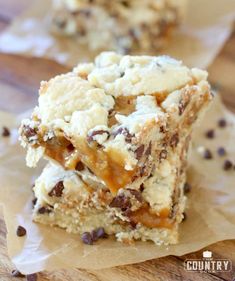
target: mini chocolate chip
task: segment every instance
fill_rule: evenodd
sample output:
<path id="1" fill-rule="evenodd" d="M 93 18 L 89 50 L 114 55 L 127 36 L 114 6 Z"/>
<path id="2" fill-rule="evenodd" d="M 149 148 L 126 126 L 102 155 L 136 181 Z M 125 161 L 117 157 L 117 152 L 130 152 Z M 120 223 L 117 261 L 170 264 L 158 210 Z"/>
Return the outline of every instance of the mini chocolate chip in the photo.
<path id="1" fill-rule="evenodd" d="M 84 232 L 81 237 L 82 240 L 84 244 L 91 245 L 93 244 L 93 241 L 91 233 L 87 232 Z"/>
<path id="2" fill-rule="evenodd" d="M 42 207 L 38 209 L 38 213 L 41 214 L 42 214 L 49 213 L 47 214 L 51 213 L 51 209 L 49 209 L 45 207 Z"/>
<path id="3" fill-rule="evenodd" d="M 121 195 L 119 195 L 113 198 L 112 202 L 108 205 L 112 208 L 121 208 L 122 211 L 124 211 L 130 208 L 131 208 L 131 203 L 129 199 L 130 198 L 125 197 L 122 193 Z"/>
<path id="4" fill-rule="evenodd" d="M 161 133 L 165 133 L 165 129 L 164 126 L 160 126 L 160 131 Z"/>
<path id="5" fill-rule="evenodd" d="M 142 156 L 144 152 L 145 147 L 143 144 L 141 145 L 135 150 L 136 157 L 139 161 Z"/>
<path id="6" fill-rule="evenodd" d="M 24 227 L 20 226 L 18 226 L 16 232 L 16 233 L 18 237 L 22 237 L 26 235 L 26 229 Z"/>
<path id="7" fill-rule="evenodd" d="M 131 228 L 134 229 L 136 228 L 137 224 L 136 222 L 132 221 L 130 221 Z"/>
<path id="8" fill-rule="evenodd" d="M 206 137 L 210 139 L 213 139 L 215 137 L 215 133 L 213 129 L 209 130 L 205 133 L 205 135 Z"/>
<path id="9" fill-rule="evenodd" d="M 203 155 L 204 159 L 208 159 L 208 160 L 213 158 L 211 151 L 208 149 L 205 150 Z"/>
<path id="10" fill-rule="evenodd" d="M 22 278 L 20 277 L 24 277 L 26 276 L 21 273 L 21 272 L 17 270 L 13 270 L 11 273 L 12 278 L 13 277 L 17 277 Z"/>
<path id="11" fill-rule="evenodd" d="M 227 121 L 226 120 L 222 118 L 223 119 L 219 119 L 218 122 L 218 126 L 221 128 L 223 128 L 227 126 Z"/>
<path id="12" fill-rule="evenodd" d="M 75 149 L 72 143 L 71 143 L 67 146 L 67 150 L 70 152 L 71 152 Z"/>
<path id="13" fill-rule="evenodd" d="M 227 171 L 228 170 L 230 170 L 233 166 L 232 162 L 229 160 L 225 160 L 223 165 L 223 169 Z"/>
<path id="14" fill-rule="evenodd" d="M 159 156 L 160 160 L 168 158 L 167 157 L 167 150 L 163 150 L 161 151 Z"/>
<path id="15" fill-rule="evenodd" d="M 6 127 L 4 126 L 2 129 L 2 136 L 5 137 L 9 137 L 10 135 L 10 130 Z"/>
<path id="16" fill-rule="evenodd" d="M 32 201 L 33 208 L 35 206 L 37 202 L 37 198 L 34 198 Z"/>
<path id="17" fill-rule="evenodd" d="M 143 192 L 144 190 L 144 186 L 143 182 L 140 186 L 140 192 Z"/>
<path id="18" fill-rule="evenodd" d="M 124 78 L 125 72 L 121 72 L 120 75 L 121 79 L 123 76 Z"/>
<path id="19" fill-rule="evenodd" d="M 183 217 L 182 221 L 185 221 L 187 218 L 187 216 L 185 212 L 183 213 Z"/>
<path id="20" fill-rule="evenodd" d="M 179 137 L 178 133 L 176 133 L 171 137 L 170 144 L 172 147 L 176 147 L 179 141 Z"/>
<path id="21" fill-rule="evenodd" d="M 53 197 L 53 196 L 57 197 L 61 197 L 63 193 L 64 187 L 63 181 L 59 181 L 54 187 L 48 194 L 49 196 Z"/>
<path id="22" fill-rule="evenodd" d="M 146 157 L 147 156 L 151 155 L 152 147 L 152 142 L 150 141 L 149 145 L 145 153 Z"/>
<path id="23" fill-rule="evenodd" d="M 26 280 L 29 281 L 37 281 L 37 274 L 35 273 L 36 274 L 32 274 L 26 275 Z"/>
<path id="24" fill-rule="evenodd" d="M 23 129 L 24 134 L 26 137 L 28 139 L 32 137 L 37 135 L 36 129 L 32 128 L 28 126 L 24 126 Z"/>
<path id="25" fill-rule="evenodd" d="M 107 233 L 106 235 L 104 228 L 102 227 L 100 227 L 96 229 L 91 232 L 92 240 L 95 241 L 96 241 L 101 238 L 107 238 Z"/>
<path id="26" fill-rule="evenodd" d="M 141 193 L 137 190 L 133 189 L 128 189 L 133 196 L 140 202 L 143 202 L 143 198 Z"/>
<path id="27" fill-rule="evenodd" d="M 225 156 L 226 155 L 226 151 L 223 147 L 219 147 L 217 150 L 218 155 L 221 156 Z"/>
<path id="28" fill-rule="evenodd" d="M 120 128 L 113 134 L 114 136 L 115 137 L 120 134 L 124 135 L 125 136 L 125 140 L 127 143 L 131 143 L 131 141 L 134 136 L 135 135 L 130 134 L 130 133 L 127 128 L 122 128 L 122 127 Z"/>
<path id="29" fill-rule="evenodd" d="M 121 1 L 121 4 L 126 7 L 129 7 L 129 2 L 127 1 Z"/>
<path id="30" fill-rule="evenodd" d="M 87 140 L 89 144 L 90 142 L 94 141 L 94 137 L 97 135 L 107 134 L 108 138 L 109 136 L 110 135 L 108 131 L 104 130 L 99 130 L 95 131 L 91 131 L 93 132 L 87 136 Z"/>
<path id="31" fill-rule="evenodd" d="M 80 160 L 77 164 L 75 169 L 78 171 L 83 171 L 85 168 L 84 164 L 83 164 Z"/>
<path id="32" fill-rule="evenodd" d="M 186 194 L 190 192 L 192 187 L 191 186 L 190 184 L 186 182 L 184 186 L 184 193 Z"/>

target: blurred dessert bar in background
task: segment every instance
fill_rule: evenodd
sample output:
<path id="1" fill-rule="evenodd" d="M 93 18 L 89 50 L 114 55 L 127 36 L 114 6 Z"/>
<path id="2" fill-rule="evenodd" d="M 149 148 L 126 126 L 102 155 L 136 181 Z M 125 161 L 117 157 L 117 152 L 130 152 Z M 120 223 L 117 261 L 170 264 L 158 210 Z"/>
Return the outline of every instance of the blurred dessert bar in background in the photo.
<path id="1" fill-rule="evenodd" d="M 168 40 L 172 29 L 174 29 L 182 22 L 185 13 L 187 0 L 125 0 L 117 0 L 113 1 L 107 0 L 53 0 L 52 25 L 52 31 L 58 34 L 72 36 L 77 39 L 79 43 L 84 44 L 91 50 L 101 51 L 104 50 L 114 50 L 122 53 L 126 53 L 138 51 L 149 52 L 163 47 Z"/>
<path id="2" fill-rule="evenodd" d="M 115 234 L 118 240 L 125 242 L 135 240 L 151 240 L 158 244 L 169 244 L 176 243 L 178 238 L 178 226 L 182 219 L 185 205 L 185 198 L 183 190 L 186 180 L 187 155 L 192 130 L 197 120 L 206 109 L 212 98 L 206 72 L 196 68 L 190 69 L 178 61 L 166 56 L 155 57 L 147 56 L 122 56 L 110 51 L 99 55 L 93 63 L 79 64 L 72 72 L 55 77 L 48 82 L 42 82 L 39 94 L 39 104 L 35 109 L 31 118 L 23 120 L 20 131 L 22 145 L 27 148 L 27 164 L 32 167 L 36 166 L 39 159 L 44 156 L 50 163 L 36 182 L 34 189 L 36 197 L 34 212 L 35 221 L 62 227 L 73 233 L 90 233 L 97 228 L 110 235 Z"/>

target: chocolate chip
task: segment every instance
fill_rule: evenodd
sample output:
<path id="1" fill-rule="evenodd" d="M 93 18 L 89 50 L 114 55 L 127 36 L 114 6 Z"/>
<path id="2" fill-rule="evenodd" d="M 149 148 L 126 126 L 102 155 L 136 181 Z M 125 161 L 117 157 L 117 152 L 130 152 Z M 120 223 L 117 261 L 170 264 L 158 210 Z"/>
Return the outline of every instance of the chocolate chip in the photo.
<path id="1" fill-rule="evenodd" d="M 87 232 L 84 232 L 81 237 L 82 240 L 84 244 L 91 245 L 93 244 L 93 241 L 91 233 Z"/>
<path id="2" fill-rule="evenodd" d="M 143 202 L 143 198 L 141 193 L 137 190 L 133 189 L 128 189 L 133 196 L 140 202 Z"/>
<path id="3" fill-rule="evenodd" d="M 226 120 L 222 118 L 223 119 L 219 119 L 218 122 L 218 126 L 221 128 L 223 128 L 227 126 L 227 121 Z"/>
<path id="4" fill-rule="evenodd" d="M 179 141 L 179 137 L 178 133 L 176 133 L 171 137 L 170 144 L 172 147 L 176 147 Z"/>
<path id="5" fill-rule="evenodd" d="M 143 192 L 144 190 L 144 186 L 143 182 L 140 186 L 140 192 Z"/>
<path id="6" fill-rule="evenodd" d="M 35 206 L 37 202 L 37 198 L 34 198 L 32 201 L 33 208 Z"/>
<path id="7" fill-rule="evenodd" d="M 22 278 L 20 277 L 24 277 L 26 276 L 21 273 L 21 272 L 17 270 L 13 270 L 11 273 L 12 278 L 13 277 L 17 277 Z"/>
<path id="8" fill-rule="evenodd" d="M 135 150 L 136 157 L 139 161 L 142 156 L 144 152 L 145 147 L 143 144 L 141 145 Z"/>
<path id="9" fill-rule="evenodd" d="M 223 169 L 227 171 L 228 170 L 229 170 L 233 167 L 233 163 L 229 160 L 225 160 L 223 165 Z"/>
<path id="10" fill-rule="evenodd" d="M 9 137 L 10 135 L 10 130 L 6 127 L 4 126 L 2 129 L 2 136 L 5 137 Z"/>
<path id="11" fill-rule="evenodd" d="M 90 142 L 94 141 L 94 137 L 97 135 L 107 134 L 107 137 L 109 137 L 109 135 L 110 135 L 108 131 L 104 130 L 99 130 L 95 131 L 91 131 L 93 132 L 87 136 L 87 140 L 89 144 Z"/>
<path id="12" fill-rule="evenodd" d="M 23 132 L 26 138 L 28 139 L 37 135 L 36 129 L 32 128 L 29 126 L 24 126 L 23 128 Z"/>
<path id="13" fill-rule="evenodd" d="M 121 195 L 119 195 L 113 198 L 112 202 L 108 205 L 112 208 L 121 208 L 122 211 L 124 211 L 130 208 L 131 208 L 131 203 L 129 199 L 130 198 L 125 197 L 122 193 Z"/>
<path id="14" fill-rule="evenodd" d="M 191 186 L 189 183 L 185 183 L 184 188 L 184 193 L 186 194 L 190 192 L 192 187 Z"/>
<path id="15" fill-rule="evenodd" d="M 213 139 L 215 137 L 215 133 L 213 129 L 209 130 L 205 133 L 205 135 L 206 137 L 210 139 Z"/>
<path id="16" fill-rule="evenodd" d="M 42 214 L 49 213 L 47 214 L 51 213 L 52 210 L 46 207 L 42 207 L 38 209 L 38 213 L 41 214 Z"/>
<path id="17" fill-rule="evenodd" d="M 78 171 L 83 171 L 85 168 L 84 164 L 83 164 L 80 160 L 77 164 L 75 169 Z"/>
<path id="18" fill-rule="evenodd" d="M 54 187 L 48 194 L 49 196 L 53 197 L 53 196 L 57 197 L 61 197 L 63 193 L 64 187 L 63 181 L 59 181 Z"/>
<path id="19" fill-rule="evenodd" d="M 24 227 L 20 226 L 18 226 L 16 232 L 16 233 L 18 237 L 22 237 L 26 235 L 26 229 Z"/>
<path id="20" fill-rule="evenodd" d="M 167 150 L 163 150 L 161 151 L 159 156 L 160 160 L 168 158 L 167 157 Z"/>
<path id="21" fill-rule="evenodd" d="M 130 133 L 127 128 L 119 128 L 115 133 L 114 131 L 114 135 L 113 133 L 114 137 L 115 137 L 120 134 L 124 135 L 125 136 L 125 140 L 127 143 L 131 143 L 131 141 L 134 136 L 135 135 L 130 134 Z"/>
<path id="22" fill-rule="evenodd" d="M 152 142 L 150 141 L 149 145 L 145 153 L 146 157 L 147 156 L 151 155 L 152 149 Z"/>
<path id="23" fill-rule="evenodd" d="M 26 275 L 26 280 L 29 281 L 37 281 L 37 274 L 35 273 L 36 274 L 32 274 Z"/>
<path id="24" fill-rule="evenodd" d="M 217 150 L 218 155 L 221 156 L 225 156 L 226 155 L 226 151 L 223 147 L 219 147 Z"/>
<path id="25" fill-rule="evenodd" d="M 209 149 L 205 149 L 204 154 L 203 155 L 204 159 L 208 159 L 208 160 L 213 158 L 211 151 Z"/>
<path id="26" fill-rule="evenodd" d="M 100 227 L 96 229 L 91 232 L 92 240 L 95 241 L 96 241 L 101 238 L 107 238 L 107 233 L 106 235 L 104 228 L 102 227 Z"/>

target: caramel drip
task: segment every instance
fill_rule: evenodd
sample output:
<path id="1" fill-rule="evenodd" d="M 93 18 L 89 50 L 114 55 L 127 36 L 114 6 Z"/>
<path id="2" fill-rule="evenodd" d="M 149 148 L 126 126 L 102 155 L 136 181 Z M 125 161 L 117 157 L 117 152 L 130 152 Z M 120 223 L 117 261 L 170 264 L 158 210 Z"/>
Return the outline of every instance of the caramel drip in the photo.
<path id="1" fill-rule="evenodd" d="M 85 140 L 81 139 L 76 147 L 79 156 L 79 160 L 80 160 L 99 178 L 104 181 L 106 185 L 112 193 L 116 194 L 118 190 L 131 182 L 132 178 L 135 173 L 136 169 L 129 171 L 125 170 L 125 161 L 119 151 L 114 150 L 110 150 L 105 152 L 101 149 L 94 146 L 90 147 Z"/>
<path id="2" fill-rule="evenodd" d="M 164 209 L 158 214 L 151 212 L 151 210 L 148 206 L 144 206 L 144 207 L 132 212 L 127 216 L 135 223 L 140 223 L 145 226 L 149 228 L 172 228 L 174 225 L 174 219 L 169 218 L 170 212 L 168 208 Z"/>

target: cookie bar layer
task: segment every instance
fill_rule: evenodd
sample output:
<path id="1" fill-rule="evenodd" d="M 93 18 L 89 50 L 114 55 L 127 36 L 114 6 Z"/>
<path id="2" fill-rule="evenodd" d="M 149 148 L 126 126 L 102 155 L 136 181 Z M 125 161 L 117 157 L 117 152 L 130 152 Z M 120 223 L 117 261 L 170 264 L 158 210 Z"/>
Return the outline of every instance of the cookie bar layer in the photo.
<path id="1" fill-rule="evenodd" d="M 107 50 L 107 46 L 112 50 L 122 52 L 137 51 L 149 51 L 152 49 L 161 48 L 167 41 L 171 30 L 173 29 L 182 21 L 186 4 L 186 0 L 164 0 L 158 1 L 152 0 L 106 1 L 108 0 L 88 1 L 55 0 L 53 5 L 52 30 L 57 33 L 66 35 L 73 36 L 77 39 L 79 43 L 88 45 L 90 50 Z"/>
<path id="2" fill-rule="evenodd" d="M 178 142 L 190 135 L 193 125 L 200 114 L 207 106 L 211 99 L 210 88 L 206 80 L 207 72 L 197 69 L 190 69 L 182 65 L 182 63 L 168 57 L 130 56 L 123 56 L 111 53 L 103 53 L 97 57 L 94 63 L 79 64 L 71 73 L 58 76 L 47 82 L 42 82 L 39 94 L 39 105 L 35 109 L 31 118 L 23 121 L 20 131 L 22 144 L 28 148 L 27 159 L 28 166 L 35 166 L 40 157 L 45 156 L 61 165 L 68 170 L 79 170 L 81 165 L 86 167 L 108 188 L 115 194 L 121 188 L 127 188 L 131 185 L 140 185 L 151 174 L 153 167 L 157 165 L 173 151 Z"/>
<path id="3" fill-rule="evenodd" d="M 91 232 L 98 228 L 103 228 L 108 235 L 115 235 L 117 240 L 128 243 L 134 240 L 140 240 L 144 241 L 149 240 L 153 241 L 157 244 L 173 244 L 178 242 L 178 226 L 182 219 L 185 205 L 185 198 L 183 192 L 183 188 L 185 181 L 185 161 L 181 161 L 186 158 L 189 140 L 187 139 L 178 144 L 176 149 L 178 153 L 171 153 L 168 160 L 164 159 L 158 167 L 153 169 L 152 173 L 146 181 L 139 186 L 134 188 L 120 189 L 115 196 L 96 178 L 85 169 L 81 171 L 66 171 L 62 168 L 56 165 L 50 164 L 45 168 L 42 174 L 35 182 L 34 191 L 36 199 L 33 217 L 36 222 L 61 227 L 72 233 L 76 233 L 81 235 L 85 232 Z"/>

